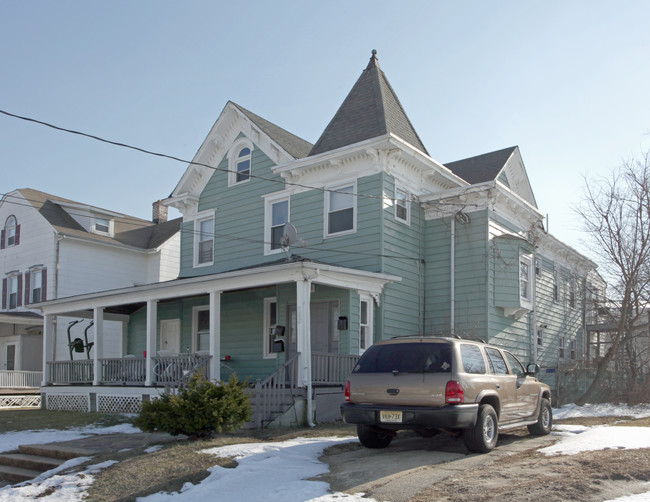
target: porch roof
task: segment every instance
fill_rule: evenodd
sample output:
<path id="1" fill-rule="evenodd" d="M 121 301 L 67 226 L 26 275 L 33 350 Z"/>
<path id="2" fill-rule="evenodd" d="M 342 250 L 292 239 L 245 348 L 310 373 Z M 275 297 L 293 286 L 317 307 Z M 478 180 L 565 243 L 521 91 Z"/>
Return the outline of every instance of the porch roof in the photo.
<path id="1" fill-rule="evenodd" d="M 154 300 L 162 300 L 206 294 L 217 291 L 229 291 L 268 286 L 276 284 L 303 281 L 309 281 L 313 283 L 361 291 L 372 295 L 377 301 L 386 284 L 401 281 L 401 277 L 397 276 L 305 261 L 272 265 L 268 266 L 174 280 L 164 282 L 79 295 L 47 301 L 31 306 L 41 310 L 43 314 L 56 315 L 98 308 L 105 308 L 136 304 Z"/>

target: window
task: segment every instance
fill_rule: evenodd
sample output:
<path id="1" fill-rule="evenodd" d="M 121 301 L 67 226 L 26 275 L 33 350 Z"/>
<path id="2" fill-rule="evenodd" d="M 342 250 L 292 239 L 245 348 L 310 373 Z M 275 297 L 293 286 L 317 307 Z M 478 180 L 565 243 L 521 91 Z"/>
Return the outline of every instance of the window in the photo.
<path id="1" fill-rule="evenodd" d="M 101 234 L 110 234 L 110 229 L 111 223 L 109 219 L 100 217 L 94 217 L 93 226 L 93 232 Z"/>
<path id="2" fill-rule="evenodd" d="M 228 185 L 232 186 L 250 181 L 252 169 L 252 160 L 253 144 L 244 138 L 235 143 L 230 150 L 228 181 Z"/>
<path id="3" fill-rule="evenodd" d="M 194 229 L 195 235 L 195 255 L 194 266 L 200 266 L 209 265 L 213 263 L 214 259 L 214 217 L 208 217 L 201 219 L 195 220 L 195 225 Z"/>
<path id="4" fill-rule="evenodd" d="M 264 298 L 264 326 L 263 357 L 266 358 L 275 358 L 276 354 L 271 351 L 275 337 L 274 330 L 277 326 L 278 318 L 277 299 L 274 297 Z"/>
<path id="5" fill-rule="evenodd" d="M 577 344 L 576 340 L 571 340 L 570 343 L 570 358 L 571 360 L 575 360 L 577 356 Z"/>
<path id="6" fill-rule="evenodd" d="M 352 373 L 447 373 L 451 372 L 452 348 L 449 343 L 423 343 L 419 344 L 405 343 L 398 343 L 387 345 L 376 345 L 369 349 L 366 354 L 358 362 Z"/>
<path id="7" fill-rule="evenodd" d="M 553 301 L 556 303 L 560 302 L 559 301 L 559 291 L 558 274 L 557 269 L 554 268 L 553 273 Z"/>
<path id="8" fill-rule="evenodd" d="M 538 327 L 537 330 L 537 346 L 543 346 L 543 332 L 544 328 L 542 327 Z"/>
<path id="9" fill-rule="evenodd" d="M 15 272 L 10 274 L 7 279 L 7 308 L 10 310 L 15 309 L 20 306 L 19 301 L 20 296 L 19 294 L 20 284 L 19 284 L 21 276 Z"/>
<path id="10" fill-rule="evenodd" d="M 281 239 L 283 235 L 285 224 L 289 222 L 290 218 L 290 197 L 283 193 L 279 195 L 273 195 L 266 198 L 265 205 L 265 219 L 264 250 L 265 254 L 277 253 L 281 251 Z"/>
<path id="11" fill-rule="evenodd" d="M 360 301 L 359 335 L 359 353 L 362 353 L 372 345 L 373 318 L 372 303 L 372 299 L 362 297 Z"/>
<path id="12" fill-rule="evenodd" d="M 34 269 L 29 273 L 30 281 L 29 303 L 39 303 L 42 299 L 43 273 L 42 269 Z"/>
<path id="13" fill-rule="evenodd" d="M 541 259 L 539 258 L 535 258 L 534 262 L 535 268 L 535 273 L 536 277 L 541 277 L 542 271 Z"/>
<path id="14" fill-rule="evenodd" d="M 558 348 L 559 346 L 559 357 L 560 359 L 564 359 L 565 355 L 565 338 L 563 337 L 559 337 Z"/>
<path id="15" fill-rule="evenodd" d="M 576 308 L 576 292 L 575 277 L 570 277 L 567 282 L 568 296 L 568 304 L 569 308 L 574 309 Z"/>
<path id="16" fill-rule="evenodd" d="M 195 347 L 196 351 L 209 351 L 210 318 L 209 306 L 194 307 L 193 312 L 193 317 Z"/>
<path id="17" fill-rule="evenodd" d="M 504 351 L 507 360 L 511 370 L 511 372 L 519 377 L 525 376 L 525 371 L 522 364 L 520 362 L 514 355 L 506 351 Z"/>
<path id="18" fill-rule="evenodd" d="M 530 273 L 530 262 L 526 259 L 520 259 L 520 292 L 521 298 L 527 301 L 531 301 Z"/>
<path id="19" fill-rule="evenodd" d="M 20 225 L 18 225 L 15 216 L 12 215 L 7 218 L 5 222 L 5 225 L 1 232 L 0 249 L 4 249 L 7 247 L 18 246 L 20 239 Z"/>
<path id="20" fill-rule="evenodd" d="M 479 347 L 471 344 L 461 344 L 461 357 L 462 357 L 464 372 L 472 374 L 486 374 L 486 369 L 485 361 Z"/>
<path id="21" fill-rule="evenodd" d="M 485 348 L 486 352 L 492 373 L 495 374 L 508 374 L 507 366 L 501 354 L 498 350 L 491 348 Z"/>
<path id="22" fill-rule="evenodd" d="M 410 225 L 410 199 L 409 194 L 405 191 L 401 189 L 397 188 L 395 192 L 395 217 L 396 219 Z"/>
<path id="23" fill-rule="evenodd" d="M 355 184 L 328 189 L 331 191 L 325 193 L 326 207 L 326 236 L 336 235 L 338 234 L 354 232 L 356 228 L 355 206 L 356 208 Z"/>

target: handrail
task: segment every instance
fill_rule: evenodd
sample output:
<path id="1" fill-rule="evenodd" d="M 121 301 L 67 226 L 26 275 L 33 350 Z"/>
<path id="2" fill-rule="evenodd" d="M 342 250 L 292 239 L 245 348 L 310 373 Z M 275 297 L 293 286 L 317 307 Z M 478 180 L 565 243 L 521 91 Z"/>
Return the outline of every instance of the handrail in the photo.
<path id="1" fill-rule="evenodd" d="M 296 353 L 288 360 L 279 367 L 268 377 L 263 381 L 257 380 L 255 386 L 255 396 L 254 419 L 257 429 L 262 428 L 263 422 L 270 419 L 274 410 L 276 410 L 284 404 L 284 399 L 288 394 L 292 397 L 295 393 L 297 386 L 297 364 L 300 353 Z"/>
<path id="2" fill-rule="evenodd" d="M 43 375 L 42 371 L 5 370 L 0 370 L 0 388 L 35 388 L 40 387 Z"/>

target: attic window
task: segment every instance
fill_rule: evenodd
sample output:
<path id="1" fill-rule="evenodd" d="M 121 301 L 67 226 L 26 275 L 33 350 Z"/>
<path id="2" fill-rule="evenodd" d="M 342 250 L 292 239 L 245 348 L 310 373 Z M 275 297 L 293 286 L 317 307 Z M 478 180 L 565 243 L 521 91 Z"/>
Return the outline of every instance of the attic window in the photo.
<path id="1" fill-rule="evenodd" d="M 228 181 L 229 187 L 250 181 L 251 177 L 253 144 L 244 139 L 233 145 L 230 152 Z"/>
<path id="2" fill-rule="evenodd" d="M 108 218 L 94 216 L 92 230 L 94 233 L 106 235 L 111 235 L 111 222 Z"/>

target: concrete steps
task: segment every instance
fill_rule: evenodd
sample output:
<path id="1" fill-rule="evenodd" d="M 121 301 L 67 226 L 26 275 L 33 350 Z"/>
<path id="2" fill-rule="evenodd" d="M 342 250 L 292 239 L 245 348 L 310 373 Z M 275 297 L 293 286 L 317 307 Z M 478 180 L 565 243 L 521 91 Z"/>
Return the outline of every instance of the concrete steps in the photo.
<path id="1" fill-rule="evenodd" d="M 56 468 L 63 464 L 66 460 L 95 453 L 85 449 L 64 447 L 53 444 L 51 445 L 20 445 L 18 451 L 0 454 L 0 480 L 11 483 L 16 483 L 30 480 L 49 470 Z"/>

